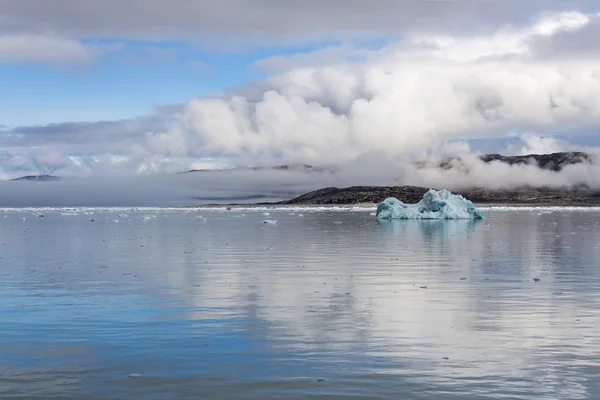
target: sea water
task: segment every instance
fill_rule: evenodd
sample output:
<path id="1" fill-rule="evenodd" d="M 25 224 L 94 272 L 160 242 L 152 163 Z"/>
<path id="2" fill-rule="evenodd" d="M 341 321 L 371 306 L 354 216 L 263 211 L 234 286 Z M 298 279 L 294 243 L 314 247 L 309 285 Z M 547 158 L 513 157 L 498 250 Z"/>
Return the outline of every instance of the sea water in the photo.
<path id="1" fill-rule="evenodd" d="M 84 209 L 4 210 L 0 216 L 0 399 L 377 399 L 600 399 L 600 213 L 599 209 L 487 208 L 484 221 L 377 221 L 370 210 L 351 208 L 169 210 L 165 209 Z"/>

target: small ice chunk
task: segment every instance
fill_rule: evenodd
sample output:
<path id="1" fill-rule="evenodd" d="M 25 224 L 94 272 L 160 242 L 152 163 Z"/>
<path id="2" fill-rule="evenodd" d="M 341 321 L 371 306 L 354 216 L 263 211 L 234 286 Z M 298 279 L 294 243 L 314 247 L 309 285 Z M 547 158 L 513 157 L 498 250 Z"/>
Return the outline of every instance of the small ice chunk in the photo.
<path id="1" fill-rule="evenodd" d="M 472 202 L 459 195 L 455 195 L 446 190 L 437 191 L 432 189 L 427 192 L 419 203 L 410 205 L 404 203 L 394 198 L 388 198 L 377 206 L 376 219 L 480 219 L 484 218 L 483 212 L 475 207 Z"/>
<path id="2" fill-rule="evenodd" d="M 339 224 L 337 225 L 344 223 L 341 221 L 334 221 L 334 224 Z"/>
<path id="3" fill-rule="evenodd" d="M 264 216 L 268 216 L 272 215 L 268 212 L 265 212 L 261 214 Z"/>
<path id="4" fill-rule="evenodd" d="M 129 374 L 128 377 L 134 379 L 141 378 L 142 376 L 141 374 L 133 373 L 131 374 Z"/>
<path id="5" fill-rule="evenodd" d="M 147 221 L 151 220 L 156 219 L 156 216 L 154 215 L 145 215 L 147 216 L 143 216 L 142 219 L 143 221 Z"/>
<path id="6" fill-rule="evenodd" d="M 270 224 L 272 225 L 277 224 L 277 220 L 264 220 L 263 223 L 266 224 Z"/>

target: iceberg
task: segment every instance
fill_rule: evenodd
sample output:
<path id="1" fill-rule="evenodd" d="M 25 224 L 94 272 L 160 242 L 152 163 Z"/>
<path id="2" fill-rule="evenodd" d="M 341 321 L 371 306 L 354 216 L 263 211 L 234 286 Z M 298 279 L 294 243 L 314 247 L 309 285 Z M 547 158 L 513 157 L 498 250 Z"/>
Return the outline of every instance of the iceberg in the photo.
<path id="1" fill-rule="evenodd" d="M 431 189 L 426 193 L 421 201 L 416 204 L 406 204 L 395 198 L 388 198 L 377 206 L 376 219 L 483 219 L 484 215 L 482 211 L 476 208 L 472 202 L 459 195 L 453 194 L 447 190 L 438 191 Z"/>

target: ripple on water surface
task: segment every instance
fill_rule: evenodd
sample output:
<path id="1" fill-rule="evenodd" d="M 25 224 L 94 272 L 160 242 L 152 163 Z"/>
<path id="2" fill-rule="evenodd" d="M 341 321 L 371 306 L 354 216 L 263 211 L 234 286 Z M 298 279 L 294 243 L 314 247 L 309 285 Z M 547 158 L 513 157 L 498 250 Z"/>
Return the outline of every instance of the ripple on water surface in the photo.
<path id="1" fill-rule="evenodd" d="M 306 398 L 425 399 L 599 399 L 600 327 L 600 211 L 592 209 L 489 208 L 483 221 L 375 221 L 370 209 L 247 208 L 238 210 L 100 209 L 3 210 L 0 226 L 0 311 L 3 319 L 0 340 L 0 393 L 2 398 L 77 399 L 137 398 L 294 399 Z"/>

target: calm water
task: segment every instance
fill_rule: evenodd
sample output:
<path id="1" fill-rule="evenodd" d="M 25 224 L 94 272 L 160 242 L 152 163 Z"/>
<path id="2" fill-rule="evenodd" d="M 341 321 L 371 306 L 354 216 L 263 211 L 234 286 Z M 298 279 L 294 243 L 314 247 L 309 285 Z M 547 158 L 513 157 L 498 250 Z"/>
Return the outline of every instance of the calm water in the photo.
<path id="1" fill-rule="evenodd" d="M 163 211 L 127 211 L 128 217 L 97 210 L 94 214 L 62 215 L 60 211 L 44 211 L 45 218 L 36 217 L 32 211 L 0 213 L 0 398 L 65 399 L 600 399 L 600 211 L 487 211 L 486 221 L 399 221 L 379 223 L 367 212 L 276 212 L 267 217 L 256 211 L 193 212 Z M 266 219 L 279 220 L 275 225 L 261 223 Z"/>

